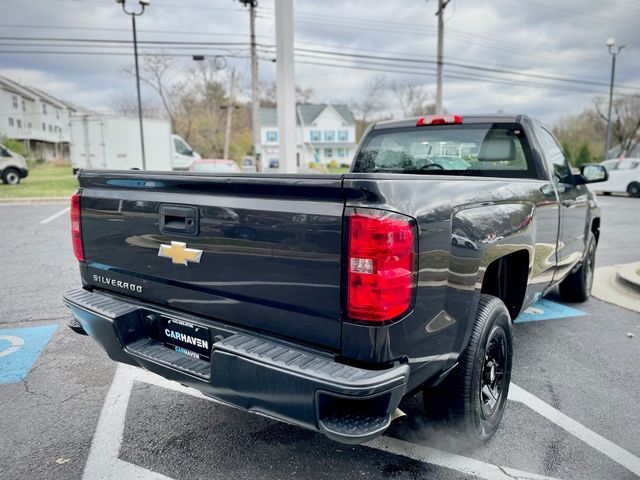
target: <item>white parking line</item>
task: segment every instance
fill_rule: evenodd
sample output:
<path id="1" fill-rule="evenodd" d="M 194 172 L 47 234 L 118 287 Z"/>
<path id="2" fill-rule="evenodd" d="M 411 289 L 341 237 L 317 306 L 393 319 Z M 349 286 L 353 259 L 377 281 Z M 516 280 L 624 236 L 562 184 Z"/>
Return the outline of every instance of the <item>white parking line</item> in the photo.
<path id="1" fill-rule="evenodd" d="M 39 222 L 41 224 L 46 224 L 70 211 L 70 207 L 67 207 L 62 210 Z"/>
<path id="2" fill-rule="evenodd" d="M 640 459 L 634 455 L 557 410 L 537 397 L 518 386 L 512 383 L 510 386 L 509 399 L 513 401 L 521 402 L 540 415 L 546 418 L 581 440 L 610 458 L 635 474 L 640 476 Z"/>
<path id="3" fill-rule="evenodd" d="M 511 480 L 515 478 L 519 480 L 557 480 L 552 477 L 545 476 L 487 463 L 471 458 L 458 455 L 417 444 L 386 436 L 381 436 L 365 444 L 365 446 L 373 448 L 394 454 L 404 456 L 419 461 L 435 465 L 488 480 Z"/>
<path id="4" fill-rule="evenodd" d="M 197 390 L 186 387 L 135 367 L 119 364 L 110 389 L 106 397 L 98 422 L 83 475 L 83 480 L 93 480 L 117 478 L 155 479 L 172 480 L 170 478 L 118 458 L 124 434 L 127 408 L 134 380 L 180 392 L 199 398 L 214 401 Z M 525 480 L 556 480 L 549 477 L 483 462 L 478 460 L 434 449 L 424 446 L 388 437 L 381 437 L 365 444 L 365 446 L 457 471 L 467 475 L 474 475 L 487 480 L 506 480 L 515 478 Z"/>

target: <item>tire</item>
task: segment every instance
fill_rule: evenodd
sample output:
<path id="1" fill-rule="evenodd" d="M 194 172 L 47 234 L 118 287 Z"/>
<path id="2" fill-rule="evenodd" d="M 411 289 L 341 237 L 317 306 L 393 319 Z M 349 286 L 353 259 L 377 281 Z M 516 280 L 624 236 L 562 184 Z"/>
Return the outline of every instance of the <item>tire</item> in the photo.
<path id="1" fill-rule="evenodd" d="M 13 168 L 7 168 L 2 174 L 2 180 L 4 184 L 11 185 L 15 185 L 19 184 L 21 179 L 19 171 Z"/>
<path id="2" fill-rule="evenodd" d="M 456 432 L 465 436 L 467 441 L 473 446 L 485 443 L 494 435 L 498 428 L 503 415 L 510 383 L 512 360 L 512 323 L 507 309 L 502 300 L 482 293 L 470 339 L 464 351 L 459 358 L 459 364 L 438 387 L 423 389 L 423 401 L 427 417 L 445 419 Z"/>
<path id="3" fill-rule="evenodd" d="M 559 290 L 562 297 L 565 301 L 576 303 L 585 301 L 590 297 L 593 279 L 595 261 L 596 243 L 594 235 L 590 232 L 587 247 L 587 253 L 580 267 L 574 272 L 568 275 L 559 285 Z"/>
<path id="4" fill-rule="evenodd" d="M 633 182 L 628 185 L 627 190 L 627 194 L 628 192 L 629 196 L 637 198 L 640 197 L 640 183 L 636 182 Z"/>

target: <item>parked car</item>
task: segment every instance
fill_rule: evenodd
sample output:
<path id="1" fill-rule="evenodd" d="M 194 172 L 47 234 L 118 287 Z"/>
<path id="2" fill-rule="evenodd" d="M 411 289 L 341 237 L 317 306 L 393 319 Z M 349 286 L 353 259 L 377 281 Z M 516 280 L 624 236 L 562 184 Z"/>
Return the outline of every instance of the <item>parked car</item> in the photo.
<path id="1" fill-rule="evenodd" d="M 237 163 L 233 160 L 215 159 L 198 159 L 191 162 L 187 171 L 194 172 L 225 173 L 242 173 Z"/>
<path id="2" fill-rule="evenodd" d="M 595 189 L 606 195 L 613 193 L 627 193 L 633 197 L 640 197 L 640 158 L 627 158 L 619 159 L 607 160 L 601 163 L 607 170 L 609 175 L 608 180 L 599 184 Z"/>
<path id="3" fill-rule="evenodd" d="M 28 168 L 25 158 L 21 155 L 0 144 L 0 177 L 5 185 L 16 185 L 20 183 L 21 179 L 28 176 Z"/>
<path id="4" fill-rule="evenodd" d="M 81 269 L 82 287 L 65 293 L 64 300 L 74 316 L 71 327 L 94 338 L 113 360 L 140 367 L 199 390 L 222 402 L 321 432 L 329 438 L 346 443 L 363 443 L 383 433 L 397 415 L 401 399 L 422 391 L 426 416 L 444 417 L 474 444 L 489 440 L 500 424 L 509 390 L 513 351 L 512 326 L 519 313 L 556 286 L 566 301 L 583 301 L 590 297 L 601 210 L 586 184 L 606 180 L 606 169 L 600 165 L 584 165 L 574 174 L 552 132 L 526 115 L 432 116 L 374 124 L 364 135 L 350 173 L 321 175 L 228 175 L 225 171 L 204 175 L 135 171 L 81 171 L 71 210 L 73 248 Z M 410 155 L 414 144 L 449 144 L 453 153 L 477 148 L 477 154 L 462 162 Z M 139 201 L 145 204 L 145 211 L 132 207 Z M 471 247 L 455 246 L 467 238 Z"/>

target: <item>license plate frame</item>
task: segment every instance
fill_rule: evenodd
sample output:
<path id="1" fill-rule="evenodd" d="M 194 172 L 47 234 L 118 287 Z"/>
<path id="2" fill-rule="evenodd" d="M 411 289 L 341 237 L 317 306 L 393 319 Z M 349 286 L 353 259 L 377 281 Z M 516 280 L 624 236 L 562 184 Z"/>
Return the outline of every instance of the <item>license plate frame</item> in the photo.
<path id="1" fill-rule="evenodd" d="M 204 326 L 180 319 L 162 316 L 160 320 L 160 340 L 163 345 L 175 351 L 193 358 L 210 362 L 211 352 L 211 337 L 209 329 Z"/>

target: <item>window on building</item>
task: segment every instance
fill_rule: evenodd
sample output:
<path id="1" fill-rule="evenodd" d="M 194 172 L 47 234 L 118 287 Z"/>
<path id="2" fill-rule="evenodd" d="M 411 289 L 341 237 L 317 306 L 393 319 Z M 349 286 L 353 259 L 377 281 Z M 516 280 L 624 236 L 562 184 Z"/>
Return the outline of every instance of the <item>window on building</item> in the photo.
<path id="1" fill-rule="evenodd" d="M 46 125 L 43 121 L 42 126 L 42 130 L 45 131 L 46 131 Z"/>
<path id="2" fill-rule="evenodd" d="M 324 133 L 324 140 L 327 141 L 335 141 L 335 131 L 331 130 L 325 130 Z"/>
<path id="3" fill-rule="evenodd" d="M 12 102 L 13 108 L 17 109 L 18 107 L 18 97 L 14 95 L 13 97 L 12 95 Z"/>
<path id="4" fill-rule="evenodd" d="M 313 142 L 317 142 L 321 141 L 321 131 L 317 130 L 311 130 L 310 133 L 310 141 Z"/>
<path id="5" fill-rule="evenodd" d="M 318 163 L 320 160 L 320 149 L 318 148 L 314 148 L 313 154 L 314 160 L 314 162 Z"/>
<path id="6" fill-rule="evenodd" d="M 340 157 L 344 157 L 344 149 L 342 148 L 337 148 L 337 156 Z"/>
<path id="7" fill-rule="evenodd" d="M 47 105 L 44 103 L 42 103 L 42 110 L 43 114 L 47 115 Z"/>
<path id="8" fill-rule="evenodd" d="M 22 111 L 25 112 L 26 112 L 26 102 L 23 98 L 22 100 Z"/>
<path id="9" fill-rule="evenodd" d="M 16 125 L 18 129 L 21 129 L 22 127 L 22 121 L 19 119 L 16 120 Z"/>
<path id="10" fill-rule="evenodd" d="M 53 127 L 50 123 L 49 128 L 49 132 L 53 132 Z"/>
<path id="11" fill-rule="evenodd" d="M 8 118 L 8 123 L 10 127 L 13 127 L 14 125 L 14 119 L 11 117 Z"/>
<path id="12" fill-rule="evenodd" d="M 274 142 L 272 143 L 278 142 L 278 132 L 275 130 L 269 130 L 267 131 L 266 132 L 266 141 L 269 142 Z"/>
<path id="13" fill-rule="evenodd" d="M 331 148 L 325 148 L 324 151 L 324 157 L 327 158 L 332 158 L 333 156 L 333 149 Z"/>
<path id="14" fill-rule="evenodd" d="M 338 133 L 338 141 L 343 142 L 347 142 L 348 140 L 349 135 L 347 134 L 349 133 L 348 130 L 339 130 Z"/>
<path id="15" fill-rule="evenodd" d="M 60 109 L 56 109 L 56 119 L 60 119 Z"/>

